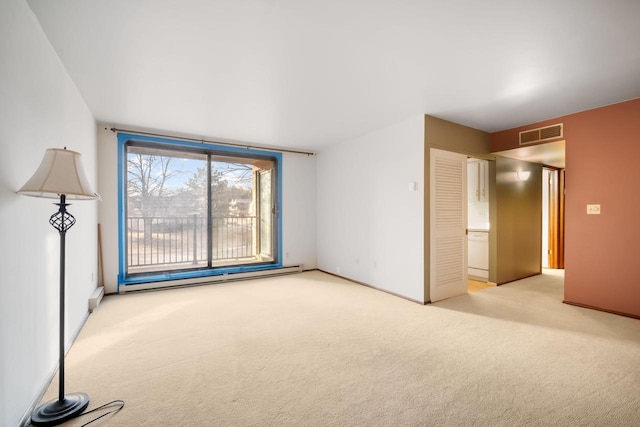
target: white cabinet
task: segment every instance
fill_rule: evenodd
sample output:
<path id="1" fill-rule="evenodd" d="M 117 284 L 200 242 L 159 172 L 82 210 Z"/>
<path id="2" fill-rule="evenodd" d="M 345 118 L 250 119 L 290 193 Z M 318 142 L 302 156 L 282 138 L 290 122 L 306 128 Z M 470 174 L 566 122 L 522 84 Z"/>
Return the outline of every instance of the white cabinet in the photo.
<path id="1" fill-rule="evenodd" d="M 467 172 L 468 202 L 488 202 L 489 198 L 488 167 L 488 161 L 479 159 L 468 159 Z"/>
<path id="2" fill-rule="evenodd" d="M 485 281 L 488 280 L 489 259 L 488 255 L 489 249 L 489 245 L 488 232 L 484 231 L 469 231 L 468 238 L 468 276 L 473 279 Z"/>

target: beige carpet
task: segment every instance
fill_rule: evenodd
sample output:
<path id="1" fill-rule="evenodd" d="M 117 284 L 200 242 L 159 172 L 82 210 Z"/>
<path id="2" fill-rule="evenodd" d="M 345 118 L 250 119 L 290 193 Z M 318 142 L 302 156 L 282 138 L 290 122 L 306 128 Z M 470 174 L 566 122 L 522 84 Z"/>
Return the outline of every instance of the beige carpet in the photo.
<path id="1" fill-rule="evenodd" d="M 67 391 L 86 391 L 92 399 L 90 408 L 115 399 L 126 400 L 125 409 L 90 426 L 375 426 L 410 425 L 437 426 L 640 426 L 640 321 L 562 304 L 562 275 L 545 275 L 424 306 L 315 271 L 266 279 L 107 297 L 92 315 L 66 358 Z M 55 378 L 44 400 L 55 398 L 58 384 Z M 76 419 L 66 425 L 81 425 Z"/>

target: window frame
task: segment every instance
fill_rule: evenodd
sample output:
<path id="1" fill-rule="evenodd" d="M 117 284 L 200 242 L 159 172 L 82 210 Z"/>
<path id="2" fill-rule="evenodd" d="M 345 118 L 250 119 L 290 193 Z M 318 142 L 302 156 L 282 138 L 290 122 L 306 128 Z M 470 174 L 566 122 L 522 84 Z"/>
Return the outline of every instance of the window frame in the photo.
<path id="1" fill-rule="evenodd" d="M 196 278 L 282 268 L 282 153 L 275 151 L 270 151 L 190 141 L 177 138 L 170 138 L 117 132 L 118 154 L 118 294 L 120 290 L 120 286 Z M 159 149 L 166 148 L 174 150 L 182 148 L 186 151 L 196 151 L 227 155 L 262 159 L 268 157 L 274 161 L 274 184 L 271 190 L 277 192 L 274 198 L 275 208 L 275 223 L 273 227 L 274 260 L 261 263 L 214 267 L 207 267 L 195 270 L 191 270 L 152 272 L 148 274 L 135 273 L 131 276 L 127 276 L 127 225 L 127 147 L 129 142 L 139 142 L 147 145 L 152 144 L 157 145 Z"/>

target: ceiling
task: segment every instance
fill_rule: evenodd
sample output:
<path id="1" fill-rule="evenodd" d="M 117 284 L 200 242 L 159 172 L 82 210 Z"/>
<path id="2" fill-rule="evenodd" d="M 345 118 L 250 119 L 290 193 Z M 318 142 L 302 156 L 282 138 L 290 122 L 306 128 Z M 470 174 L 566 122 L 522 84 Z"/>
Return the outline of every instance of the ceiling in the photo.
<path id="1" fill-rule="evenodd" d="M 32 10 L 96 119 L 103 123 L 212 139 L 243 142 L 289 148 L 316 150 L 400 121 L 415 114 L 427 114 L 491 132 L 640 97 L 640 0 L 540 0 L 524 2 L 508 0 L 339 0 L 27 0 Z"/>
<path id="2" fill-rule="evenodd" d="M 535 145 L 526 146 L 494 153 L 494 154 L 540 164 L 561 169 L 565 168 L 565 142 L 564 140 L 558 141 Z"/>

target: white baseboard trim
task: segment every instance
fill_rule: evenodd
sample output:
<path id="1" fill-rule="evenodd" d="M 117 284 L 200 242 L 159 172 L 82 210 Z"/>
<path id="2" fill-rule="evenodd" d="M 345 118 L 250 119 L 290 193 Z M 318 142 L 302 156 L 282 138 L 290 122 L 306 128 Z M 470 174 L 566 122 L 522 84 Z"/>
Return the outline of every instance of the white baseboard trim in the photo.
<path id="1" fill-rule="evenodd" d="M 332 273 L 328 271 L 320 269 L 317 270 L 332 276 L 340 278 L 356 284 L 364 286 L 379 291 L 413 302 L 417 303 L 421 305 L 426 305 L 430 301 L 422 301 L 409 297 L 403 295 L 392 291 L 363 282 L 340 275 Z"/>

